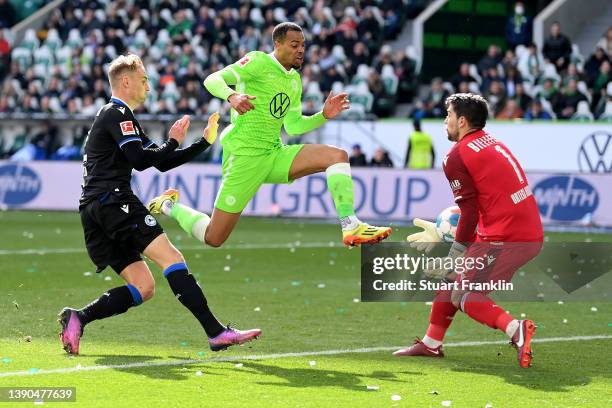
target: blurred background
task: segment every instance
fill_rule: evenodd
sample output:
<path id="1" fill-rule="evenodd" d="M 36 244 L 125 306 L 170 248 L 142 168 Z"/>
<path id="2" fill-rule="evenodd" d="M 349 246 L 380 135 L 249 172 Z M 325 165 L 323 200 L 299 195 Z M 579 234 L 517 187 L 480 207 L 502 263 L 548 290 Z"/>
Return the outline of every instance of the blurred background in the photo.
<path id="1" fill-rule="evenodd" d="M 355 173 L 357 213 L 366 218 L 406 222 L 416 216 L 432 218 L 453 200 L 440 166 L 449 147 L 443 122 L 445 97 L 455 92 L 481 93 L 490 103 L 489 132 L 510 147 L 527 172 L 543 218 L 548 225 L 596 228 L 612 227 L 612 1 L 601 0 L 556 0 L 528 0 L 520 2 L 497 0 L 244 1 L 140 0 L 75 1 L 0 0 L 0 205 L 4 208 L 75 210 L 80 192 L 81 147 L 96 112 L 110 97 L 106 69 L 110 60 L 129 51 L 143 57 L 152 90 L 146 103 L 135 113 L 152 140 L 161 141 L 174 120 L 185 113 L 193 116 L 189 140 L 199 137 L 209 114 L 220 111 L 227 124 L 229 106 L 209 94 L 202 85 L 203 78 L 252 50 L 272 51 L 272 27 L 283 21 L 297 22 L 304 30 L 308 43 L 302 71 L 304 113 L 318 112 L 328 92 L 348 92 L 353 106 L 343 117 L 299 138 L 286 139 L 287 143 L 330 143 L 348 150 Z M 180 188 L 187 203 L 209 212 L 220 182 L 221 146 L 217 144 L 194 163 L 164 174 L 148 171 L 134 175 L 134 189 L 144 201 L 171 185 Z M 253 215 L 335 218 L 323 177 L 313 176 L 288 186 L 262 188 L 245 213 Z"/>

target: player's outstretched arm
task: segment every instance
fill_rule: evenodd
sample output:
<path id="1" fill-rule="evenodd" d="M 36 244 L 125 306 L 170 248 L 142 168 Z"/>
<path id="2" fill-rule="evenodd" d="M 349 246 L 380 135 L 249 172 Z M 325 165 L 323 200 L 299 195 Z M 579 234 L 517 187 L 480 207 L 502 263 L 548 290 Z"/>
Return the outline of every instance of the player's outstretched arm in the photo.
<path id="1" fill-rule="evenodd" d="M 302 116 L 301 96 L 293 102 L 284 121 L 284 126 L 287 134 L 291 136 L 304 134 L 317 128 L 324 124 L 326 120 L 334 118 L 342 111 L 351 108 L 348 99 L 348 94 L 344 93 L 334 96 L 331 92 L 326 100 L 322 111 L 310 116 Z"/>
<path id="2" fill-rule="evenodd" d="M 218 121 L 220 116 L 218 112 L 216 112 L 210 116 L 202 137 L 186 148 L 176 150 L 167 158 L 155 166 L 160 171 L 164 172 L 179 166 L 192 160 L 201 153 L 203 152 L 214 143 L 217 137 L 218 129 Z"/>

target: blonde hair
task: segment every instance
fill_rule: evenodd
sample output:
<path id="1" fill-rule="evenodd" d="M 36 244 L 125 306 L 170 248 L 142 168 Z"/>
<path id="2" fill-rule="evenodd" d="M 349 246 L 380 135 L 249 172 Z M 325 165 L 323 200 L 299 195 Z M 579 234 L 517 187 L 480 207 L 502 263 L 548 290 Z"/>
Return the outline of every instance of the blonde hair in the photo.
<path id="1" fill-rule="evenodd" d="M 121 55 L 114 59 L 110 64 L 108 70 L 108 76 L 111 88 L 117 84 L 117 80 L 125 73 L 134 72 L 141 66 L 144 70 L 144 65 L 140 57 L 134 54 L 129 54 L 125 55 Z"/>

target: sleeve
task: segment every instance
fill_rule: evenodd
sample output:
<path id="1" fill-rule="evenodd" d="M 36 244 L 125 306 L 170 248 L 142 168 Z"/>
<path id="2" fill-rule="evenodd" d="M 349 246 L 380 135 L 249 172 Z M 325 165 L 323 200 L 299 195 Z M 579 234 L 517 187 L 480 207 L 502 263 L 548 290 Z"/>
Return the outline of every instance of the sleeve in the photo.
<path id="1" fill-rule="evenodd" d="M 461 211 L 461 214 L 455 236 L 455 241 L 464 244 L 475 242 L 476 234 L 476 229 L 479 218 L 478 203 L 477 198 L 473 197 L 459 202 L 458 205 Z"/>
<path id="2" fill-rule="evenodd" d="M 444 167 L 445 174 L 448 180 L 455 199 L 455 202 L 461 210 L 461 215 L 454 240 L 463 244 L 474 242 L 475 238 L 475 232 L 479 217 L 477 196 L 478 196 L 474 181 L 464 161 L 464 157 L 461 153 L 459 146 L 456 146 L 449 154 Z"/>
<path id="3" fill-rule="evenodd" d="M 154 166 L 160 171 L 164 172 L 179 166 L 192 160 L 201 153 L 208 149 L 211 146 L 203 137 L 186 148 L 173 150 L 167 157 Z"/>
<path id="4" fill-rule="evenodd" d="M 454 202 L 458 204 L 462 201 L 478 197 L 477 196 L 477 190 L 473 179 L 464 161 L 464 157 L 460 153 L 459 145 L 452 149 L 447 158 L 444 167 L 444 171 L 449 183 L 454 196 Z"/>
<path id="5" fill-rule="evenodd" d="M 234 63 L 216 72 L 209 75 L 204 81 L 204 85 L 209 92 L 216 97 L 225 100 L 236 91 L 229 87 L 253 78 L 257 74 L 253 73 L 257 70 L 257 53 L 251 52 L 246 55 L 242 58 Z"/>
<path id="6" fill-rule="evenodd" d="M 302 113 L 301 98 L 302 94 L 300 81 L 298 81 L 299 85 L 297 95 L 291 103 L 287 115 L 285 116 L 283 124 L 288 135 L 292 136 L 304 134 L 317 128 L 324 124 L 327 120 L 323 115 L 322 111 L 310 116 L 303 116 Z"/>
<path id="7" fill-rule="evenodd" d="M 108 131 L 126 157 L 131 166 L 136 170 L 141 171 L 153 166 L 163 160 L 175 150 L 178 146 L 178 142 L 174 139 L 168 139 L 162 146 L 151 148 L 145 148 L 144 143 L 149 146 L 155 145 L 145 136 L 142 138 L 136 134 L 136 127 L 133 116 L 127 116 L 116 110 L 112 107 L 106 114 L 105 120 Z"/>

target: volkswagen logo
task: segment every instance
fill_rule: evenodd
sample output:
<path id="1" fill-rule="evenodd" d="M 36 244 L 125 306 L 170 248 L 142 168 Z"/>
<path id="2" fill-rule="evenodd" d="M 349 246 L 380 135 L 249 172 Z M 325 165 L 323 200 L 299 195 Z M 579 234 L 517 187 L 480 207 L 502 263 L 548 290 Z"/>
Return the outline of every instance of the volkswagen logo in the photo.
<path id="1" fill-rule="evenodd" d="M 286 114 L 289 108 L 290 104 L 290 99 L 288 95 L 283 92 L 276 94 L 270 103 L 270 112 L 272 116 L 278 119 L 283 118 Z"/>
<path id="2" fill-rule="evenodd" d="M 604 173 L 612 172 L 612 134 L 604 131 L 597 131 L 586 137 L 583 141 L 578 151 L 578 165 L 581 172 Z"/>

